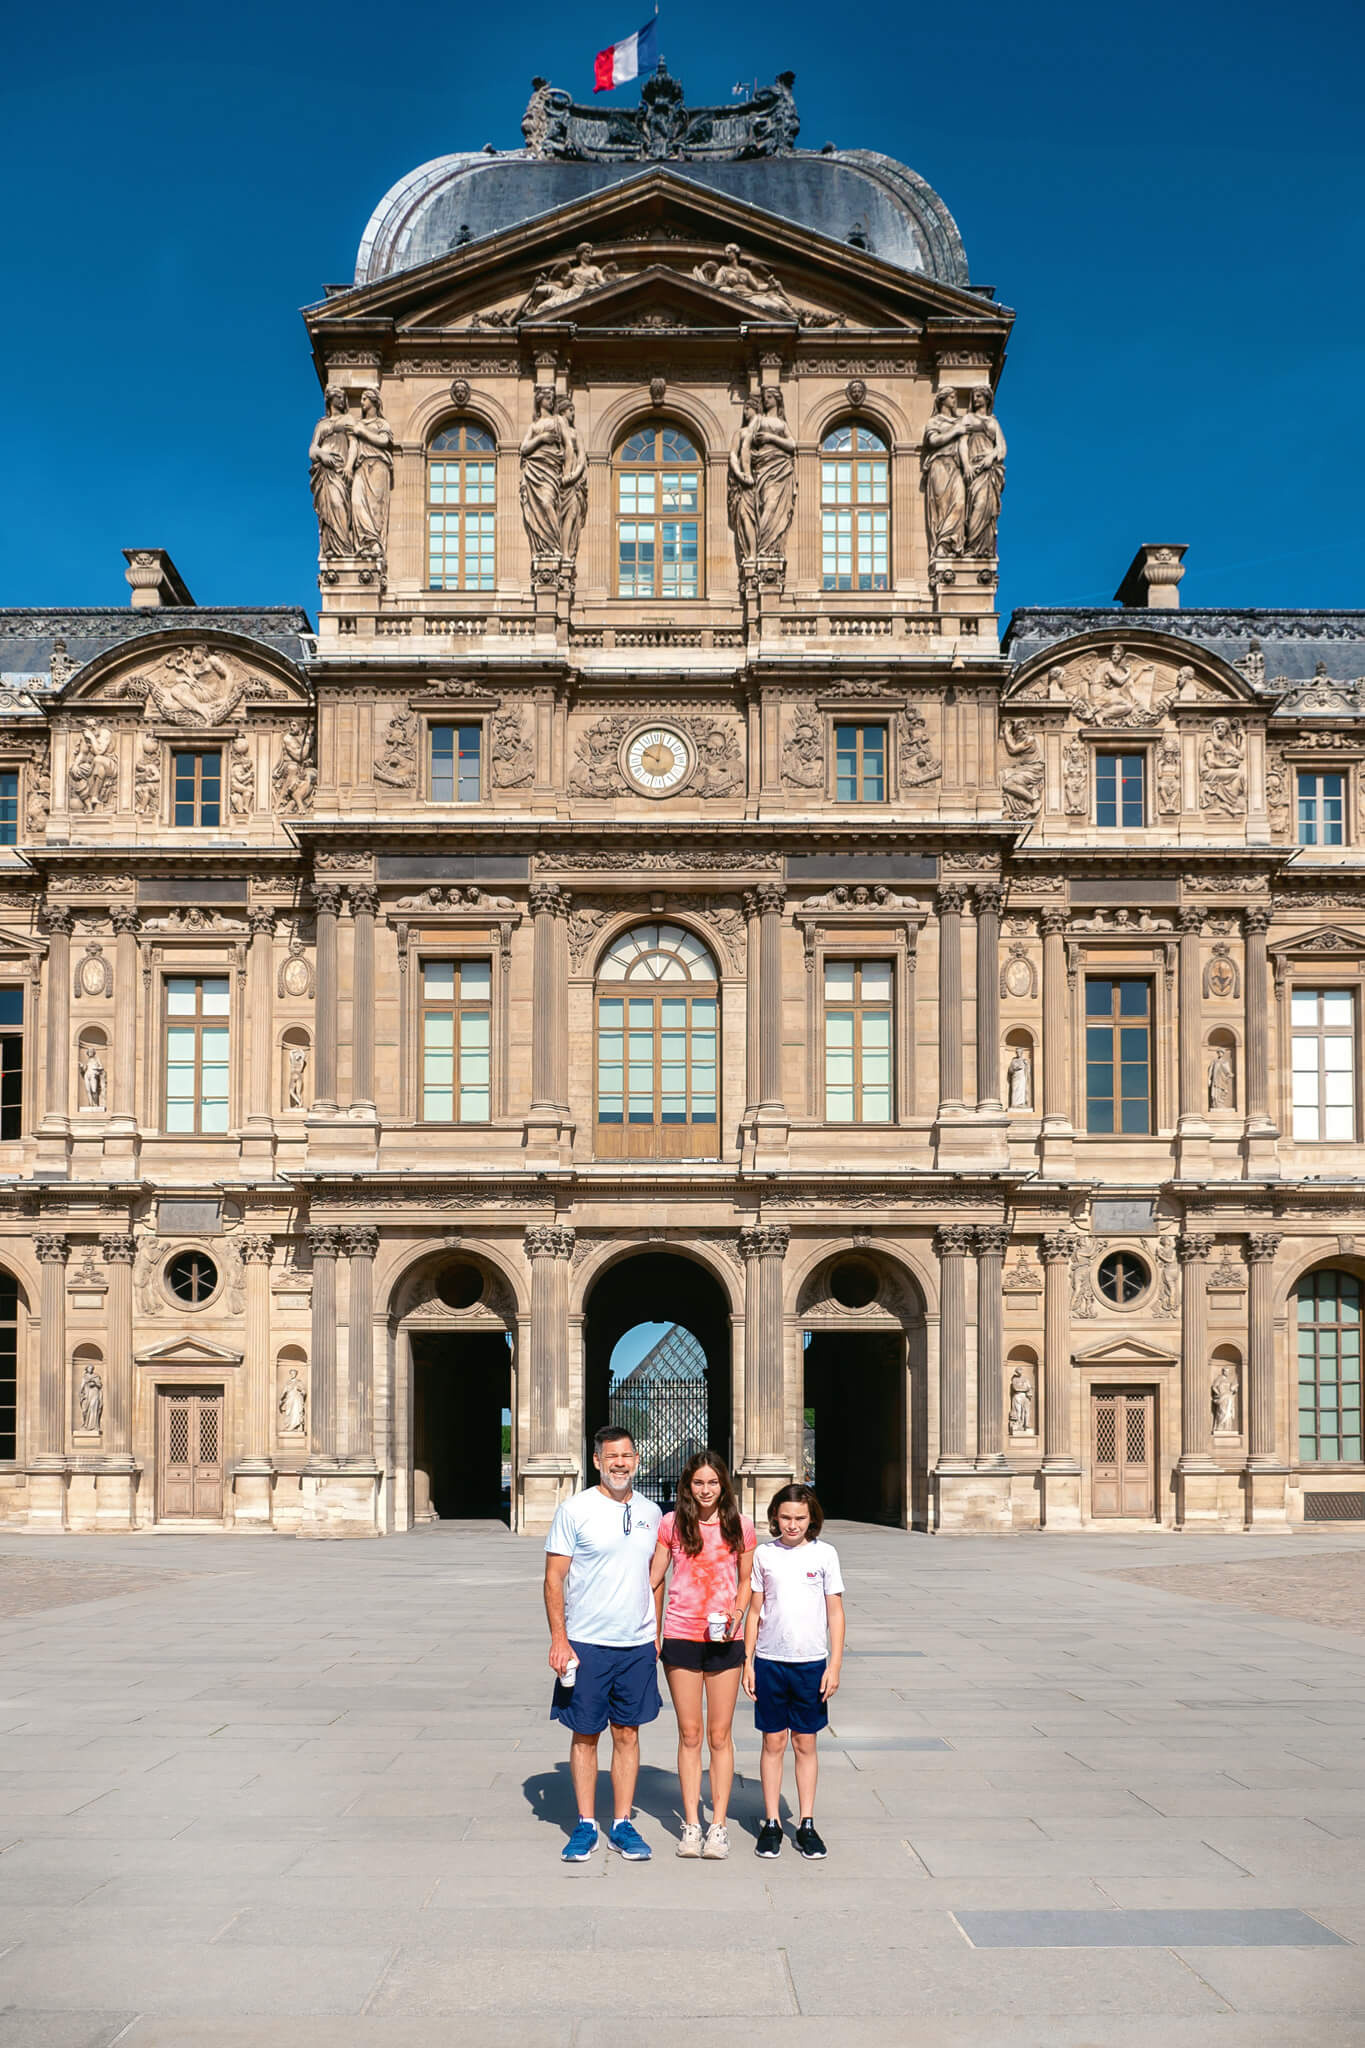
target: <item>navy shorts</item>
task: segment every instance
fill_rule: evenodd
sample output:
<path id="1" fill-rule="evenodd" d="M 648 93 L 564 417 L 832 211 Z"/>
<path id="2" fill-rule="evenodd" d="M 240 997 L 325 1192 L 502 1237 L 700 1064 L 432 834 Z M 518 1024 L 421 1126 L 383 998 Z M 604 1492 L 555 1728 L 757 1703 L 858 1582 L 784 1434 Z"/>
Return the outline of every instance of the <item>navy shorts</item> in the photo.
<path id="1" fill-rule="evenodd" d="M 653 1721 L 661 1711 L 657 1674 L 657 1650 L 653 1639 L 641 1646 L 617 1647 L 570 1642 L 579 1664 L 574 1687 L 566 1687 L 556 1678 L 549 1716 L 576 1733 L 599 1734 L 608 1726 L 637 1727 Z"/>
<path id="2" fill-rule="evenodd" d="M 816 1733 L 828 1726 L 828 1708 L 820 1693 L 820 1685 L 826 1669 L 826 1660 L 811 1662 L 785 1662 L 756 1656 L 755 1661 L 755 1726 L 760 1733 L 795 1732 Z"/>

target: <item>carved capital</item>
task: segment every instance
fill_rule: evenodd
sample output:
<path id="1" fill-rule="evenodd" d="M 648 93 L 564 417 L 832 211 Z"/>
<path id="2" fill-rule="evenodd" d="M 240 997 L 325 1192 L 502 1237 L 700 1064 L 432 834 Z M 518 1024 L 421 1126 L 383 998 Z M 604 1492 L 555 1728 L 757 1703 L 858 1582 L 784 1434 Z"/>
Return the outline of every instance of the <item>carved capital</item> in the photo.
<path id="1" fill-rule="evenodd" d="M 1214 1242 L 1213 1233 L 1190 1233 L 1181 1235 L 1176 1238 L 1177 1257 L 1182 1265 L 1190 1265 L 1207 1262 L 1211 1255 Z"/>
<path id="2" fill-rule="evenodd" d="M 1044 938 L 1063 936 L 1066 928 L 1067 914 L 1063 909 L 1056 907 L 1045 907 L 1040 914 L 1040 930 Z"/>
<path id="3" fill-rule="evenodd" d="M 940 1261 L 965 1257 L 972 1247 L 975 1231 L 972 1226 L 955 1224 L 941 1227 L 935 1231 L 934 1247 Z"/>
<path id="4" fill-rule="evenodd" d="M 974 1232 L 974 1249 L 978 1260 L 991 1257 L 1003 1259 L 1009 1245 L 1010 1233 L 1005 1226 L 977 1226 Z"/>
<path id="5" fill-rule="evenodd" d="M 763 1258 L 784 1259 L 790 1243 L 790 1230 L 784 1225 L 763 1224 L 743 1229 L 738 1233 L 738 1243 L 741 1256 L 746 1260 Z"/>
<path id="6" fill-rule="evenodd" d="M 379 897 L 376 888 L 363 885 L 349 887 L 348 896 L 352 917 L 368 916 L 373 917 L 377 915 L 379 908 Z"/>
<path id="7" fill-rule="evenodd" d="M 336 883 L 319 881 L 314 883 L 313 890 L 314 903 L 318 915 L 336 917 L 340 911 L 342 891 Z"/>
<path id="8" fill-rule="evenodd" d="M 935 898 L 935 910 L 940 919 L 950 915 L 961 915 L 968 893 L 965 885 L 958 883 L 948 883 L 938 888 Z"/>
<path id="9" fill-rule="evenodd" d="M 1199 936 L 1202 931 L 1205 918 L 1207 913 L 1202 907 L 1193 905 L 1181 905 L 1176 914 L 1176 925 L 1181 936 Z"/>
<path id="10" fill-rule="evenodd" d="M 253 937 L 273 937 L 276 914 L 272 907 L 263 905 L 251 905 L 247 911 L 247 923 Z"/>
<path id="11" fill-rule="evenodd" d="M 998 883 L 985 883 L 975 886 L 973 891 L 974 909 L 977 917 L 999 917 L 1003 908 L 1004 894 L 1003 888 Z"/>
<path id="12" fill-rule="evenodd" d="M 1069 1233 L 1054 1233 L 1042 1237 L 1040 1244 L 1040 1254 L 1043 1265 L 1058 1265 L 1068 1263 L 1073 1259 L 1076 1249 L 1076 1241 Z"/>
<path id="13" fill-rule="evenodd" d="M 43 929 L 51 935 L 69 935 L 73 928 L 73 913 L 70 908 L 62 904 L 45 901 L 42 907 L 41 920 Z"/>
<path id="14" fill-rule="evenodd" d="M 537 882 L 531 885 L 529 892 L 529 906 L 532 916 L 550 915 L 555 916 L 567 916 L 571 907 L 571 898 L 568 891 L 557 884 Z"/>
<path id="15" fill-rule="evenodd" d="M 1255 934 L 1263 935 L 1269 928 L 1272 917 L 1271 907 L 1267 904 L 1253 904 L 1245 907 L 1242 914 L 1245 933 L 1249 936 Z"/>
<path id="16" fill-rule="evenodd" d="M 319 1259 L 337 1259 L 340 1248 L 340 1231 L 332 1226 L 308 1228 L 304 1233 L 311 1257 L 315 1262 Z"/>
<path id="17" fill-rule="evenodd" d="M 524 1233 L 524 1250 L 527 1259 L 549 1258 L 571 1260 L 574 1251 L 575 1233 L 570 1227 L 558 1225 L 538 1225 L 527 1227 Z"/>
<path id="18" fill-rule="evenodd" d="M 107 1264 L 132 1264 L 136 1254 L 136 1240 L 132 1234 L 116 1233 L 101 1237 L 100 1243 L 103 1261 Z"/>
<path id="19" fill-rule="evenodd" d="M 139 913 L 133 905 L 126 903 L 114 903 L 110 911 L 114 932 L 119 935 L 130 934 L 136 935 L 139 929 Z"/>
<path id="20" fill-rule="evenodd" d="M 361 1226 L 344 1229 L 341 1233 L 343 1250 L 350 1259 L 373 1259 L 377 1253 L 379 1238 L 378 1228 L 371 1226 Z"/>
<path id="21" fill-rule="evenodd" d="M 761 885 L 753 892 L 756 900 L 757 910 L 760 915 L 781 914 L 785 908 L 786 896 L 785 888 L 780 884 L 766 883 Z"/>
<path id="22" fill-rule="evenodd" d="M 65 1264 L 69 1258 L 71 1249 L 69 1238 L 64 1235 L 49 1233 L 38 1233 L 34 1240 L 35 1255 L 40 1263 L 56 1263 Z"/>
<path id="23" fill-rule="evenodd" d="M 1271 1263 L 1275 1258 L 1282 1240 L 1280 1234 L 1268 1233 L 1254 1233 L 1247 1237 L 1244 1247 L 1244 1258 L 1248 1264 Z"/>
<path id="24" fill-rule="evenodd" d="M 247 1264 L 258 1263 L 267 1265 L 271 1263 L 275 1248 L 274 1239 L 268 1235 L 247 1235 L 238 1240 L 238 1249 L 243 1262 Z"/>

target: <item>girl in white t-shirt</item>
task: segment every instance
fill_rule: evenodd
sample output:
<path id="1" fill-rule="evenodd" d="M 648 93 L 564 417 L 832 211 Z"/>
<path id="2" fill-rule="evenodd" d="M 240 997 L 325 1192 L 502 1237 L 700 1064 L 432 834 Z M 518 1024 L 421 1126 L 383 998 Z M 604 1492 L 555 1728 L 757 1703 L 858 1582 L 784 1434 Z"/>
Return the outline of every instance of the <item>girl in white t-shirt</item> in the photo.
<path id="1" fill-rule="evenodd" d="M 789 1739 L 794 1752 L 800 1819 L 794 1840 L 800 1855 L 823 1859 L 827 1850 L 813 1823 L 818 1770 L 817 1734 L 828 1722 L 827 1702 L 839 1685 L 845 1634 L 842 1579 L 836 1550 L 819 1539 L 824 1517 L 812 1488 L 795 1482 L 778 1490 L 768 1505 L 768 1525 L 775 1540 L 756 1547 L 752 1560 L 752 1596 L 745 1627 L 744 1689 L 755 1704 L 755 1723 L 762 1736 L 761 1779 L 766 1815 L 755 1846 L 758 1857 L 775 1858 L 783 1845 L 779 1811 L 786 1749 Z"/>

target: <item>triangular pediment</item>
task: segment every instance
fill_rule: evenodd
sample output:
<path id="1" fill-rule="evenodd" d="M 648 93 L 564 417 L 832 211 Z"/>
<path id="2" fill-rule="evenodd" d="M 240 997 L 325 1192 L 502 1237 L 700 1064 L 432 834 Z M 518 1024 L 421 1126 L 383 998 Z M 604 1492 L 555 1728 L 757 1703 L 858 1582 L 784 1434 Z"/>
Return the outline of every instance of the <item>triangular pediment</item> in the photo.
<path id="1" fill-rule="evenodd" d="M 1267 948 L 1269 955 L 1278 957 L 1308 955 L 1338 955 L 1357 958 L 1365 951 L 1365 935 L 1342 927 L 1323 925 L 1282 939 Z"/>
<path id="2" fill-rule="evenodd" d="M 183 1335 L 167 1340 L 135 1355 L 138 1365 L 169 1366 L 180 1368 L 241 1366 L 244 1353 L 213 1343 L 205 1338 Z"/>
<path id="3" fill-rule="evenodd" d="M 1176 1354 L 1158 1348 L 1137 1337 L 1119 1337 L 1104 1341 L 1083 1351 L 1073 1351 L 1073 1364 L 1089 1366 L 1146 1367 L 1170 1367 L 1177 1363 Z"/>

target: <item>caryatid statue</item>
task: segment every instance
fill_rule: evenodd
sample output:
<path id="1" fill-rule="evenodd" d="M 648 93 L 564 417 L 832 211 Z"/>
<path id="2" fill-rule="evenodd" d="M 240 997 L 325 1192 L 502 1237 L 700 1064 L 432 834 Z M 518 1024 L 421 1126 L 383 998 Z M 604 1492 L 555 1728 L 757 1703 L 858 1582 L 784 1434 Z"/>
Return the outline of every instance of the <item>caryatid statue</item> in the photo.
<path id="1" fill-rule="evenodd" d="M 729 453 L 727 476 L 727 520 L 733 535 L 737 563 L 741 571 L 757 551 L 757 501 L 750 459 L 750 446 L 757 407 L 751 397 L 743 402 L 741 421 Z"/>
<path id="2" fill-rule="evenodd" d="M 794 515 L 796 496 L 796 443 L 785 417 L 785 402 L 780 386 L 770 385 L 763 388 L 760 413 L 751 426 L 749 445 L 749 465 L 754 484 L 756 523 L 756 554 L 760 559 L 785 561 L 785 540 Z"/>
<path id="3" fill-rule="evenodd" d="M 991 394 L 982 386 L 972 391 L 964 441 L 966 504 L 965 527 L 965 551 L 968 556 L 994 557 L 997 550 L 997 525 L 1005 479 L 1006 440 L 993 412 Z"/>
<path id="4" fill-rule="evenodd" d="M 556 394 L 551 385 L 537 385 L 533 399 L 533 420 L 520 445 L 520 504 L 533 558 L 559 557 L 561 550 L 561 495 L 567 463 L 568 443 L 564 423 L 558 414 Z"/>
<path id="5" fill-rule="evenodd" d="M 394 466 L 393 457 L 394 431 L 382 413 L 381 393 L 373 386 L 361 392 L 360 418 L 352 426 L 351 514 L 355 553 L 380 560 L 385 555 Z"/>
<path id="6" fill-rule="evenodd" d="M 310 483 L 319 526 L 319 552 L 325 557 L 346 557 L 354 553 L 351 502 L 351 477 L 355 449 L 346 390 L 332 385 L 326 391 L 324 416 L 315 427 L 309 449 Z"/>
<path id="7" fill-rule="evenodd" d="M 559 491 L 559 539 L 561 556 L 567 564 L 575 560 L 588 505 L 587 453 L 575 421 L 574 401 L 569 394 L 561 394 L 555 404 L 564 444 L 564 462 Z"/>
<path id="8" fill-rule="evenodd" d="M 959 412 L 956 392 L 948 386 L 937 392 L 932 413 L 925 427 L 921 456 L 930 551 L 933 556 L 955 556 L 963 554 L 967 503 L 962 444 L 970 424 Z"/>

